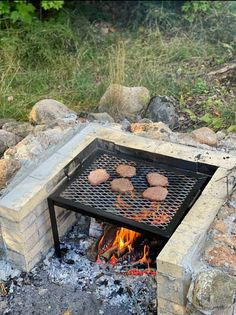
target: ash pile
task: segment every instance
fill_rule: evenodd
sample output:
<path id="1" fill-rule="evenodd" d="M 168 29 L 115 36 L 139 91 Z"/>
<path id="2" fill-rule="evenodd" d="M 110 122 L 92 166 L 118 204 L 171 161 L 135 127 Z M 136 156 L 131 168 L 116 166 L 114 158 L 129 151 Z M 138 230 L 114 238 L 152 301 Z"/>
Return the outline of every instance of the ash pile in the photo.
<path id="1" fill-rule="evenodd" d="M 45 313 L 54 315 L 63 314 L 70 314 L 71 315 L 81 313 L 91 315 L 96 314 L 111 315 L 130 314 L 145 315 L 155 315 L 157 307 L 156 302 L 156 282 L 154 268 L 150 268 L 151 272 L 145 272 L 148 268 L 136 260 L 131 267 L 131 261 L 123 258 L 122 263 L 111 264 L 108 260 L 99 260 L 94 253 L 94 245 L 98 243 L 98 238 L 89 236 L 90 219 L 82 216 L 70 231 L 61 241 L 62 258 L 60 259 L 54 255 L 54 249 L 51 249 L 45 259 L 41 262 L 29 273 L 21 273 L 8 278 L 4 283 L 6 289 L 5 296 L 0 297 L 0 313 L 6 315 L 31 314 L 40 315 Z M 136 273 L 139 265 L 140 272 Z M 126 272 L 133 269 L 132 273 Z"/>

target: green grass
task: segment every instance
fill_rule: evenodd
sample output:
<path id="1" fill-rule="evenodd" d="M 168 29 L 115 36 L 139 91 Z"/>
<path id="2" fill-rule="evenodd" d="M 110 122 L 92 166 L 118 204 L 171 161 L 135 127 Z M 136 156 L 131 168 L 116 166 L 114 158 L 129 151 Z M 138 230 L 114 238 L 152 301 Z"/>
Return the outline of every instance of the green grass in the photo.
<path id="1" fill-rule="evenodd" d="M 91 24 L 81 23 L 81 27 L 72 28 L 68 20 L 65 18 L 59 21 L 36 22 L 32 25 L 20 29 L 10 28 L 0 31 L 0 117 L 12 117 L 22 120 L 26 120 L 33 105 L 39 100 L 45 98 L 53 98 L 78 111 L 95 110 L 99 100 L 111 82 L 121 83 L 128 86 L 136 86 L 141 85 L 147 87 L 153 95 L 171 95 L 181 102 L 180 109 L 189 107 L 188 98 L 208 97 L 214 94 L 218 84 L 205 80 L 205 74 L 214 67 L 224 63 L 232 58 L 232 51 L 226 50 L 221 43 L 213 44 L 206 40 L 197 39 L 191 33 L 177 32 L 175 36 L 166 36 L 157 29 L 143 29 L 135 32 L 119 31 L 102 35 L 99 28 Z M 230 107 L 223 110 L 227 119 L 223 117 L 222 126 L 227 127 L 234 123 L 230 114 L 234 106 L 233 100 L 229 99 Z M 203 99 L 201 104 L 191 104 L 191 108 L 194 112 L 196 107 L 204 109 L 205 99 Z M 225 97 L 220 87 L 219 98 Z M 13 96 L 13 101 L 8 101 L 8 96 Z M 230 94 L 226 90 L 227 98 Z"/>

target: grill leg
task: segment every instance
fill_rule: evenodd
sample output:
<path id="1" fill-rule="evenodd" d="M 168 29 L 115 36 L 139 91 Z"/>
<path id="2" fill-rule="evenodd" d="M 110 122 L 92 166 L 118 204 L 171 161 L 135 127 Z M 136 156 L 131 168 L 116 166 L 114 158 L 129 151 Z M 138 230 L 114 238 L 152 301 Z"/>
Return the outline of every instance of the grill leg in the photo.
<path id="1" fill-rule="evenodd" d="M 48 199 L 48 204 L 50 216 L 51 224 L 52 228 L 52 232 L 54 241 L 54 245 L 56 256 L 59 258 L 61 258 L 61 254 L 60 245 L 59 237 L 57 223 L 56 219 L 55 210 L 54 204 L 52 200 Z"/>

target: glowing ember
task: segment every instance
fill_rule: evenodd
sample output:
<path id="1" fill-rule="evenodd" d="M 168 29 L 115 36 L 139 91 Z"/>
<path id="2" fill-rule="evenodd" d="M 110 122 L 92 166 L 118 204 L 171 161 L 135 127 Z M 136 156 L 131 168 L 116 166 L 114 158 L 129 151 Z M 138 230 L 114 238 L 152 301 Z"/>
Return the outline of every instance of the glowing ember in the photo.
<path id="1" fill-rule="evenodd" d="M 136 269 L 137 268 L 129 270 L 125 273 L 128 275 L 137 276 L 141 276 L 145 274 L 149 274 L 153 276 L 156 276 L 156 271 L 152 270 L 144 270 Z"/>

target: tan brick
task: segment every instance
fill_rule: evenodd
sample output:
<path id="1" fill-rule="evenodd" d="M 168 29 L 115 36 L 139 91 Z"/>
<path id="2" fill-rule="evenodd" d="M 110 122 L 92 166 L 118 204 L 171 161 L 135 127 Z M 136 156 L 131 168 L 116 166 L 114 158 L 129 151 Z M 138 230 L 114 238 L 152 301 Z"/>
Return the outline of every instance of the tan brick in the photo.
<path id="1" fill-rule="evenodd" d="M 18 253 L 11 250 L 7 250 L 7 260 L 17 267 L 19 267 L 21 269 L 26 269 L 26 261 L 24 255 L 22 255 Z"/>
<path id="2" fill-rule="evenodd" d="M 167 243 L 160 253 L 157 258 L 157 271 L 166 275 L 172 276 L 178 278 L 183 277 L 185 273 L 185 269 L 187 269 L 191 263 L 193 256 L 196 260 L 197 256 L 197 251 L 202 247 L 204 243 L 204 239 L 207 231 L 204 232 L 197 227 L 191 226 L 189 224 L 182 222 Z"/>
<path id="3" fill-rule="evenodd" d="M 233 187 L 233 183 L 234 184 L 232 180 L 229 180 L 228 185 L 227 184 L 227 175 L 229 174 L 228 170 L 219 167 L 212 177 L 210 181 L 205 188 L 202 194 L 205 197 L 210 195 L 216 198 L 224 200 L 229 196 L 232 191 Z M 236 176 L 236 172 L 230 174 L 230 179 L 232 177 L 231 176 Z"/>
<path id="4" fill-rule="evenodd" d="M 186 223 L 190 225 L 198 228 L 203 231 L 209 230 L 208 229 L 214 220 L 219 210 L 223 204 L 225 200 L 216 198 L 210 195 L 203 195 L 205 196 L 200 196 L 198 199 L 187 214 L 182 222 Z"/>
<path id="5" fill-rule="evenodd" d="M 230 169 L 234 167 L 236 163 L 236 157 L 223 152 L 207 150 L 203 149 L 190 147 L 185 145 L 166 142 L 163 141 L 158 148 L 158 153 L 169 156 L 190 161 L 196 162 L 196 161 L 225 168 L 226 169 Z M 200 154 L 200 159 L 198 158 Z"/>
<path id="6" fill-rule="evenodd" d="M 162 313 L 160 312 L 164 312 L 163 311 L 169 314 L 180 315 L 187 315 L 186 309 L 185 307 L 169 301 L 161 298 L 158 298 L 158 315 Z"/>
<path id="7" fill-rule="evenodd" d="M 165 299 L 180 305 L 185 306 L 187 301 L 186 297 L 189 289 L 191 278 L 190 274 L 185 276 L 186 277 L 180 278 L 176 278 L 164 275 L 158 272 L 157 277 L 157 293 L 158 297 Z"/>

